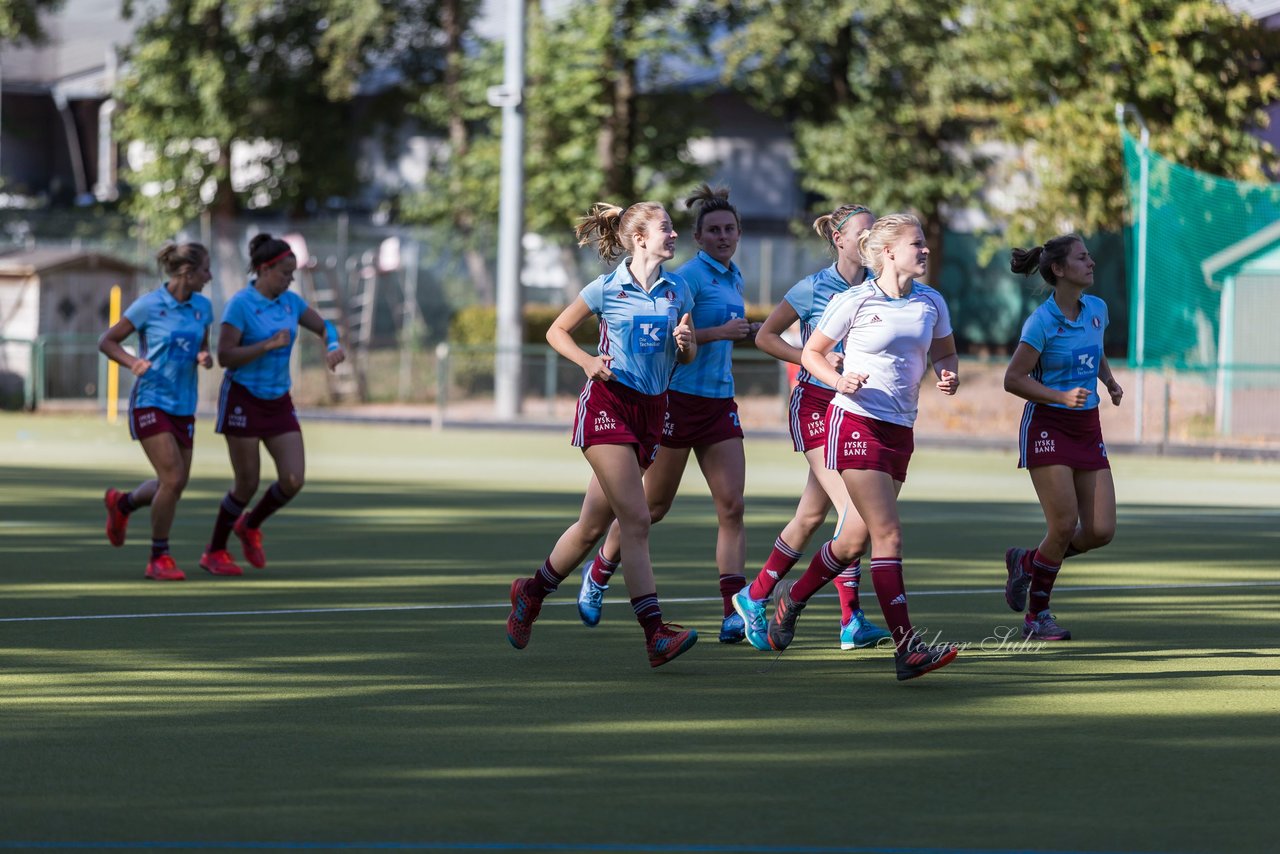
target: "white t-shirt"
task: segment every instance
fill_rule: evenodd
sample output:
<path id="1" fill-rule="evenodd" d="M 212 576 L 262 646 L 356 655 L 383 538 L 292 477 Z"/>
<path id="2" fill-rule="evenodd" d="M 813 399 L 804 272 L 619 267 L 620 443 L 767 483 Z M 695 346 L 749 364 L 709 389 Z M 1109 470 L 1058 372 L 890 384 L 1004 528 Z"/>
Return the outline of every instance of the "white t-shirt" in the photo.
<path id="1" fill-rule="evenodd" d="M 844 374 L 859 373 L 868 375 L 867 383 L 850 395 L 839 393 L 833 399 L 833 405 L 862 416 L 910 427 L 914 425 L 918 409 L 919 386 L 929 363 L 929 350 L 933 340 L 953 334 L 949 313 L 941 293 L 928 286 L 914 281 L 910 294 L 898 299 L 888 298 L 872 280 L 832 298 L 816 328 L 831 339 L 844 342 Z"/>

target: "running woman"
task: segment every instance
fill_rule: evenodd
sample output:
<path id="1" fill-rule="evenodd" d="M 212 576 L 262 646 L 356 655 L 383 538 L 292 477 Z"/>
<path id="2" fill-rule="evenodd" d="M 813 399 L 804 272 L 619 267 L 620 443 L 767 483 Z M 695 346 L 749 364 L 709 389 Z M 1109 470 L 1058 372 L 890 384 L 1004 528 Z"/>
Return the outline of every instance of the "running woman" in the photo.
<path id="1" fill-rule="evenodd" d="M 216 429 L 226 437 L 235 483 L 221 502 L 210 541 L 200 564 L 210 572 L 239 575 L 241 571 L 227 550 L 228 535 L 233 532 L 241 542 L 244 558 L 256 569 L 267 566 L 260 529 L 265 520 L 295 497 L 304 484 L 305 456 L 301 430 L 290 395 L 290 356 L 300 325 L 325 340 L 325 363 L 331 371 L 345 359 L 336 328 L 289 288 L 297 266 L 295 254 L 285 241 L 260 233 L 249 241 L 251 276 L 248 285 L 226 302 L 218 342 L 218 361 L 226 370 L 220 394 Z M 261 442 L 275 462 L 277 478 L 249 513 L 244 512 L 259 487 Z"/>
<path id="2" fill-rule="evenodd" d="M 657 523 L 668 513 L 678 490 L 692 449 L 710 490 L 718 518 L 716 561 L 724 613 L 718 641 L 732 644 L 744 639 L 744 624 L 732 606 L 732 596 L 744 587 L 745 533 L 744 522 L 745 454 L 734 389 L 732 354 L 734 343 L 751 339 L 758 328 L 746 320 L 742 274 L 732 260 L 740 240 L 742 223 L 726 189 L 714 190 L 704 183 L 685 203 L 695 209 L 694 239 L 700 251 L 676 272 L 689 286 L 694 305 L 692 315 L 698 346 L 698 357 L 689 364 L 677 364 L 668 389 L 665 422 L 657 456 L 644 475 L 644 486 L 652 523 Z M 585 568 L 577 603 L 580 617 L 588 627 L 599 624 L 604 592 L 620 561 L 619 528 L 615 522 L 591 565 Z"/>
<path id="3" fill-rule="evenodd" d="M 874 215 L 863 205 L 847 204 L 815 220 L 813 227 L 835 257 L 833 265 L 805 278 L 791 288 L 763 324 L 756 338 L 757 347 L 782 361 L 802 366 L 790 402 L 790 430 L 795 450 L 804 454 L 810 470 L 793 518 L 784 526 L 762 568 L 749 587 L 735 596 L 735 607 L 746 622 L 746 637 L 756 649 L 769 650 L 764 607 L 777 584 L 799 560 L 811 537 L 824 523 L 833 505 L 837 512 L 837 533 L 849 526 L 851 538 L 865 538 L 865 525 L 852 506 L 840 475 L 825 466 L 827 410 L 836 391 L 801 365 L 802 345 L 808 341 L 831 298 L 864 285 L 867 275 L 857 241 L 874 223 Z M 861 579 L 860 559 L 855 559 L 838 577 L 837 588 L 841 610 L 839 641 L 842 650 L 875 646 L 891 634 L 870 622 L 861 609 L 859 591 Z M 793 347 L 782 334 L 799 320 L 801 327 L 801 348 Z M 843 341 L 838 341 L 826 360 L 837 371 L 842 364 Z M 813 559 L 816 563 L 825 559 L 820 551 Z"/>
<path id="4" fill-rule="evenodd" d="M 1049 607 L 1052 587 L 1064 559 L 1107 545 L 1114 536 L 1116 525 L 1116 496 L 1098 413 L 1097 381 L 1101 378 L 1113 405 L 1119 406 L 1124 392 L 1114 377 L 1102 347 L 1109 314 L 1104 300 L 1084 293 L 1094 282 L 1094 262 L 1081 237 L 1063 234 L 1029 250 L 1013 249 L 1011 271 L 1027 276 L 1037 270 L 1053 292 L 1027 319 L 1004 378 L 1004 390 L 1026 400 L 1019 435 L 1019 468 L 1027 468 L 1047 522 L 1047 532 L 1035 549 L 1010 548 L 1006 552 L 1006 602 L 1012 610 L 1025 613 L 1022 637 L 1046 641 L 1068 641 L 1072 633 L 1058 624 Z"/>
<path id="5" fill-rule="evenodd" d="M 649 555 L 650 515 L 642 477 L 657 452 L 665 415 L 667 386 L 676 363 L 690 364 L 698 350 L 690 313 L 694 305 L 685 281 L 661 267 L 674 256 L 676 232 L 664 207 L 658 202 L 639 202 L 625 209 L 604 203 L 596 204 L 575 230 L 581 246 L 593 245 L 607 264 L 625 255 L 617 267 L 589 284 L 557 318 L 547 332 L 547 341 L 558 353 L 582 368 L 587 380 L 579 398 L 571 444 L 581 449 L 592 471 L 578 520 L 561 535 L 550 555 L 533 577 L 514 579 L 510 593 L 512 608 L 507 621 L 507 638 L 516 649 L 525 649 L 543 601 L 584 559 L 617 519 L 624 578 L 637 620 L 644 630 L 650 667 L 662 666 L 695 644 L 697 632 L 663 622 Z M 596 356 L 585 352 L 573 341 L 572 332 L 593 313 L 600 322 L 600 341 Z"/>
<path id="6" fill-rule="evenodd" d="M 192 458 L 198 385 L 197 366 L 209 369 L 213 364 L 208 345 L 208 331 L 214 317 L 210 301 L 200 293 L 211 278 L 208 249 L 198 243 L 166 244 L 156 257 L 168 279 L 163 286 L 132 303 L 122 318 L 101 336 L 99 350 L 137 377 L 130 397 L 129 416 L 131 436 L 138 441 L 157 475 L 129 492 L 107 489 L 104 498 L 107 513 L 106 534 L 113 547 L 124 545 L 129 515 L 139 507 L 150 505 L 152 533 L 151 554 L 143 577 L 159 581 L 183 581 L 186 577 L 170 555 L 169 535 L 179 498 L 188 482 Z M 131 355 L 122 344 L 134 331 L 139 335 L 138 355 Z"/>
<path id="7" fill-rule="evenodd" d="M 791 643 L 799 614 L 816 591 L 835 578 L 867 549 L 869 534 L 873 583 L 880 605 L 895 642 L 895 667 L 898 680 L 912 679 L 950 663 L 957 653 L 952 644 L 926 645 L 911 625 L 903 579 L 902 534 L 897 502 L 913 449 L 913 427 L 918 409 L 919 385 L 931 364 L 941 393 L 954 396 L 959 386 L 958 359 L 947 306 L 940 293 L 915 279 L 925 273 L 928 251 L 918 218 L 904 213 L 882 217 L 859 239 L 860 254 L 876 278 L 832 299 L 802 353 L 802 366 L 837 391 L 828 412 L 826 466 L 839 472 L 864 528 L 846 524 L 795 584 L 780 584 L 774 594 L 775 610 L 766 630 L 771 648 L 781 651 Z M 826 357 L 844 340 L 844 368 L 837 371 Z"/>

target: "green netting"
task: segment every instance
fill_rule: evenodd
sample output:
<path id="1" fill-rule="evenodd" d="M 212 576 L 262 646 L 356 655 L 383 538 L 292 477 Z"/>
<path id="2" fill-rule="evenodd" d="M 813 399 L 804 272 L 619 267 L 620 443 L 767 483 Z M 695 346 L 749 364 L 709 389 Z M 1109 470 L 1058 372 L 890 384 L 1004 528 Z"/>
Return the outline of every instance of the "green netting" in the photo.
<path id="1" fill-rule="evenodd" d="M 1206 283 L 1202 262 L 1280 221 L 1280 184 L 1248 184 L 1205 174 L 1168 160 L 1147 148 L 1148 194 L 1146 209 L 1145 298 L 1140 289 L 1139 228 L 1143 219 L 1141 199 L 1142 146 L 1126 131 L 1122 131 L 1127 192 L 1135 224 L 1126 231 L 1129 262 L 1130 303 L 1130 366 L 1200 369 L 1216 368 L 1221 296 L 1220 283 Z M 1141 301 L 1144 326 L 1139 331 L 1139 305 Z"/>

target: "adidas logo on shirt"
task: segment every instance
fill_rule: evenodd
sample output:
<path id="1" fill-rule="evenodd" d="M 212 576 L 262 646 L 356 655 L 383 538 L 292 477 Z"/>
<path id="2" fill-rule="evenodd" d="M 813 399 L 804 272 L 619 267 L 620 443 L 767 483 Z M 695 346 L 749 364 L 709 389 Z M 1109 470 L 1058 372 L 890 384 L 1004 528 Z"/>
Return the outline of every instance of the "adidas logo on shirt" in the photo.
<path id="1" fill-rule="evenodd" d="M 879 323 L 883 320 L 877 315 L 872 316 L 869 323 Z"/>
<path id="2" fill-rule="evenodd" d="M 625 291 L 621 291 L 617 294 L 617 298 L 622 299 L 626 299 L 629 297 L 628 296 Z"/>

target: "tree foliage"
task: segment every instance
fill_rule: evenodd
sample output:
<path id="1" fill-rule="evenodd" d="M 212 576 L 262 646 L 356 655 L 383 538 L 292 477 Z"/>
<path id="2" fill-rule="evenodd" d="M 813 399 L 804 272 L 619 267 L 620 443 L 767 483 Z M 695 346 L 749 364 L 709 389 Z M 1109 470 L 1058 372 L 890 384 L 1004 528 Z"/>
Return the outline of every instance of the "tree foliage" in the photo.
<path id="1" fill-rule="evenodd" d="M 17 44 L 30 43 L 39 44 L 45 40 L 46 36 L 39 15 L 57 11 L 63 4 L 65 0 L 0 0 L 0 44 Z"/>
<path id="2" fill-rule="evenodd" d="M 1280 95 L 1275 68 L 1280 55 L 1280 32 L 1270 31 L 1214 0 L 994 0 L 974 5 L 963 65 L 983 79 L 985 91 L 966 105 L 969 114 L 982 117 L 982 137 L 1015 144 L 1020 155 L 1008 160 L 995 180 L 1006 184 L 1013 169 L 1032 176 L 1031 191 L 1012 197 L 999 222 L 1011 242 L 1037 239 L 1070 228 L 1086 232 L 1120 229 L 1127 215 L 1115 107 L 1118 102 L 1135 105 L 1151 131 L 1151 147 L 1171 159 L 1210 173 L 1243 180 L 1262 180 L 1276 162 L 1274 153 L 1251 131 L 1266 124 L 1265 105 Z"/>
<path id="3" fill-rule="evenodd" d="M 700 131 L 692 107 L 657 87 L 671 57 L 692 52 L 680 32 L 675 1 L 601 0 L 572 4 L 559 15 L 548 17 L 533 2 L 527 22 L 526 85 L 524 94 L 526 227 L 553 240 L 567 240 L 574 219 L 600 199 L 625 204 L 644 198 L 671 199 L 692 180 L 694 170 L 686 151 L 689 139 Z M 420 99 L 419 114 L 432 124 L 465 123 L 465 134 L 449 133 L 450 147 L 435 165 L 427 192 L 404 201 L 404 212 L 411 220 L 466 227 L 479 240 L 491 240 L 492 232 L 479 233 L 482 224 L 496 222 L 499 204 L 501 112 L 487 103 L 486 90 L 502 81 L 502 44 L 470 40 L 459 60 L 466 69 L 458 86 L 427 89 Z"/>
<path id="4" fill-rule="evenodd" d="M 374 50 L 403 29 L 398 23 L 409 4 L 381 4 L 375 0 L 298 0 L 283 4 L 266 0 L 172 0 L 151 10 L 124 56 L 126 70 L 117 92 L 123 107 L 117 127 L 119 139 L 145 144 L 147 156 L 125 175 L 136 191 L 125 203 L 152 236 L 168 236 L 206 208 L 225 218 L 239 209 L 274 207 L 294 208 L 349 193 L 354 187 L 354 143 L 363 132 L 351 121 L 347 105 Z M 233 145 L 239 144 L 246 160 L 232 173 Z"/>
<path id="5" fill-rule="evenodd" d="M 968 4 L 955 0 L 840 0 L 834 4 L 817 5 L 798 0 L 744 0 L 723 4 L 732 30 L 721 46 L 726 58 L 725 74 L 762 107 L 792 118 L 795 136 L 796 162 L 803 188 L 820 198 L 817 206 L 827 209 L 850 201 L 865 204 L 878 212 L 913 210 L 922 217 L 931 250 L 930 277 L 936 281 L 943 258 L 942 231 L 947 212 L 975 203 L 985 164 L 970 146 L 972 123 L 959 107 L 971 81 L 953 71 L 965 32 L 960 20 Z"/>

